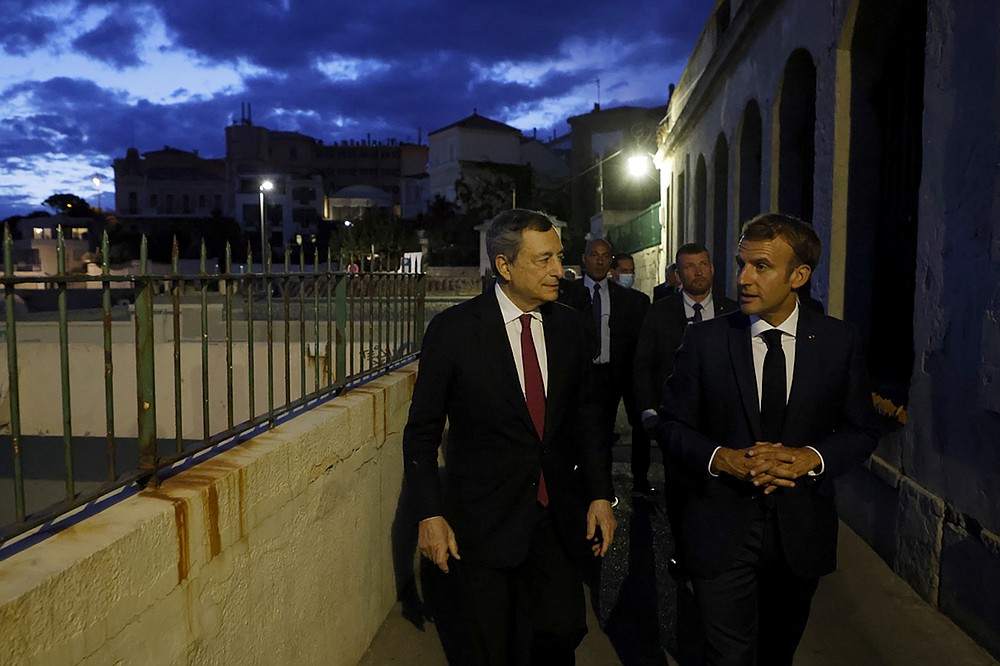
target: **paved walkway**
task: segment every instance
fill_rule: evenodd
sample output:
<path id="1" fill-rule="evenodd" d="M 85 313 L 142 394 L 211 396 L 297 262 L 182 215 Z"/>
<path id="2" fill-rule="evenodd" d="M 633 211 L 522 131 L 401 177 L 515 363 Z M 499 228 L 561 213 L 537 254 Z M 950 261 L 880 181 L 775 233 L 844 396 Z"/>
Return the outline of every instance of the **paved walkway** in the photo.
<path id="1" fill-rule="evenodd" d="M 919 665 L 974 666 L 999 664 L 955 625 L 917 596 L 858 536 L 842 523 L 838 571 L 822 579 L 814 601 L 810 621 L 795 659 L 796 666 L 827 666 L 853 664 L 866 666 Z M 579 666 L 663 666 L 675 664 L 695 666 L 698 657 L 685 653 L 697 631 L 689 590 L 678 587 L 666 571 L 664 557 L 672 548 L 662 497 L 648 499 L 629 496 L 631 481 L 627 463 L 629 451 L 626 441 L 614 451 L 615 484 L 621 499 L 618 509 L 619 529 L 612 552 L 604 563 L 596 613 L 591 608 L 588 623 L 591 631 L 577 652 Z M 424 623 L 422 631 L 404 618 L 400 605 L 395 606 L 360 663 L 365 666 L 392 664 L 435 666 L 447 664 L 432 623 Z M 662 487 L 662 465 L 656 462 L 650 475 L 653 486 Z"/>

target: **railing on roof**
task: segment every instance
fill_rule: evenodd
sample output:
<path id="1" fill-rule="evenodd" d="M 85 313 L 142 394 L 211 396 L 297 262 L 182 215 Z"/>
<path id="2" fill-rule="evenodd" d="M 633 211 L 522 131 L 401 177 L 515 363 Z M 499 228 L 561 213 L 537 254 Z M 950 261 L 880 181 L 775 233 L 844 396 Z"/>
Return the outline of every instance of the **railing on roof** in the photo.
<path id="1" fill-rule="evenodd" d="M 0 521 L 0 544 L 126 485 L 156 486 L 164 469 L 208 448 L 245 439 L 294 411 L 315 405 L 367 379 L 409 362 L 418 354 L 424 327 L 425 280 L 422 274 L 335 271 L 331 251 L 322 263 L 317 250 L 309 262 L 300 250 L 295 268 L 288 249 L 278 272 L 269 260 L 260 273 L 235 271 L 228 243 L 221 272 L 209 273 L 204 242 L 198 274 L 180 274 L 176 238 L 171 271 L 164 275 L 149 274 L 146 238 L 142 240 L 138 275 L 112 275 L 108 263 L 108 238 L 103 235 L 101 275 L 68 275 L 61 229 L 58 238 L 58 271 L 53 277 L 15 275 L 11 235 L 4 230 L 3 245 L 6 326 L 1 330 L 6 348 L 8 423 L 0 439 L 0 488 L 12 486 L 14 510 Z M 32 322 L 14 290 L 19 286 L 40 284 L 57 292 L 57 321 Z M 43 477 L 51 494 L 54 477 L 62 476 L 61 500 L 28 511 L 25 483 Z M 96 315 L 69 309 L 68 294 L 85 287 L 101 290 L 101 336 L 96 335 Z M 52 344 L 59 347 L 59 396 L 55 376 L 22 376 L 22 360 L 41 367 Z M 37 340 L 18 343 L 18 329 L 56 326 L 59 338 L 39 349 Z M 104 415 L 90 413 L 76 417 L 91 424 L 84 433 L 74 429 L 74 406 L 84 399 L 104 405 Z M 73 473 L 77 462 L 92 470 L 98 463 L 102 478 L 79 484 Z M 114 402 L 134 386 L 137 411 L 126 417 Z M 37 381 L 45 383 L 48 404 L 26 404 L 25 389 L 39 402 Z M 91 346 L 80 339 L 89 319 Z M 39 473 L 39 450 L 50 452 Z M 157 419 L 158 407 L 173 417 Z M 252 266 L 252 252 L 248 246 L 248 266 Z M 25 474 L 26 457 L 32 470 Z"/>

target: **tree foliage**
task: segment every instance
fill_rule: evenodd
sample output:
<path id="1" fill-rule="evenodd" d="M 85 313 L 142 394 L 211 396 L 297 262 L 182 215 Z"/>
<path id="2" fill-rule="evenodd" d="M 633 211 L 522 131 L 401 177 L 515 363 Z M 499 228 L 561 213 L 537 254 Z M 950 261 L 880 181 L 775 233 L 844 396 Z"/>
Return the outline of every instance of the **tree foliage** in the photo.
<path id="1" fill-rule="evenodd" d="M 57 193 L 50 196 L 43 201 L 43 205 L 53 209 L 56 213 L 66 215 L 72 217 L 91 217 L 94 213 L 87 201 L 76 195 L 68 193 Z"/>

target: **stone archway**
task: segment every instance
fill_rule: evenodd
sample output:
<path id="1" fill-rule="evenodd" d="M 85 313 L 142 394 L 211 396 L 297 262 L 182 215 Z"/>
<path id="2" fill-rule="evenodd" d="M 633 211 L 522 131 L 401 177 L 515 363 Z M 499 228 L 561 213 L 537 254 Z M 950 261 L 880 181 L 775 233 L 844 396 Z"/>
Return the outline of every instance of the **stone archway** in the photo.
<path id="1" fill-rule="evenodd" d="M 913 300 L 915 290 L 919 184 L 921 171 L 923 86 L 926 21 L 926 0 L 859 0 L 849 25 L 845 25 L 845 42 L 849 49 L 849 77 L 839 77 L 838 85 L 849 85 L 849 114 L 838 113 L 837 123 L 850 123 L 848 132 L 838 132 L 838 139 L 848 142 L 846 192 L 843 220 L 833 220 L 845 226 L 843 266 L 843 317 L 858 325 L 867 344 L 869 364 L 875 389 L 900 404 L 906 402 L 913 361 Z"/>
<path id="2" fill-rule="evenodd" d="M 750 100 L 745 107 L 739 128 L 736 170 L 737 195 L 734 219 L 736 235 L 744 222 L 761 212 L 762 154 L 762 120 L 759 106 L 756 100 Z"/>
<path id="3" fill-rule="evenodd" d="M 816 92 L 816 67 L 809 52 L 803 49 L 793 51 L 786 64 L 776 99 L 774 134 L 776 140 L 775 163 L 772 172 L 772 207 L 780 211 L 811 222 L 813 215 L 813 189 L 815 158 Z"/>
<path id="4" fill-rule="evenodd" d="M 707 234 L 707 170 L 704 156 L 699 154 L 696 164 L 694 179 L 693 204 L 693 214 L 694 240 L 705 245 Z"/>
<path id="5" fill-rule="evenodd" d="M 729 192 L 729 145 L 724 133 L 720 132 L 716 140 L 712 160 L 712 202 L 712 226 L 713 230 L 711 248 L 712 259 L 715 266 L 715 275 L 713 289 L 716 293 L 727 293 L 727 276 L 731 270 L 732 247 L 728 232 Z"/>

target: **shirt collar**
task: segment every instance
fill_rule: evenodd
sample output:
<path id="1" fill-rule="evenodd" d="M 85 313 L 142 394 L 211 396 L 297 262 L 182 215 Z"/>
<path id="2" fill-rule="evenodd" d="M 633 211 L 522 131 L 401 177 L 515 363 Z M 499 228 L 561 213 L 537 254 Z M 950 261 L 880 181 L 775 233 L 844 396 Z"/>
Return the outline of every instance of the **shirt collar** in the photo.
<path id="1" fill-rule="evenodd" d="M 495 292 L 503 320 L 505 325 L 509 324 L 520 317 L 523 313 L 520 308 L 515 305 L 501 288 L 499 281 L 495 284 Z M 542 320 L 541 313 L 536 309 L 529 313 L 534 319 Z"/>
<path id="2" fill-rule="evenodd" d="M 777 327 L 772 326 L 758 316 L 754 315 L 750 315 L 751 325 L 751 337 L 758 337 L 762 333 L 773 328 L 777 328 L 785 334 L 795 338 L 799 313 L 799 306 L 797 301 L 795 307 L 790 315 Z"/>
<path id="3" fill-rule="evenodd" d="M 681 291 L 684 302 L 687 306 L 693 308 L 695 302 L 690 296 L 687 292 L 682 289 Z M 706 309 L 712 302 L 712 294 L 710 290 L 706 297 L 701 301 L 702 309 Z"/>
<path id="4" fill-rule="evenodd" d="M 607 290 L 608 284 L 608 280 L 607 276 L 599 282 L 594 281 L 588 274 L 584 274 L 584 285 L 589 291 L 593 292 L 593 284 L 600 284 L 602 289 L 603 290 Z"/>

